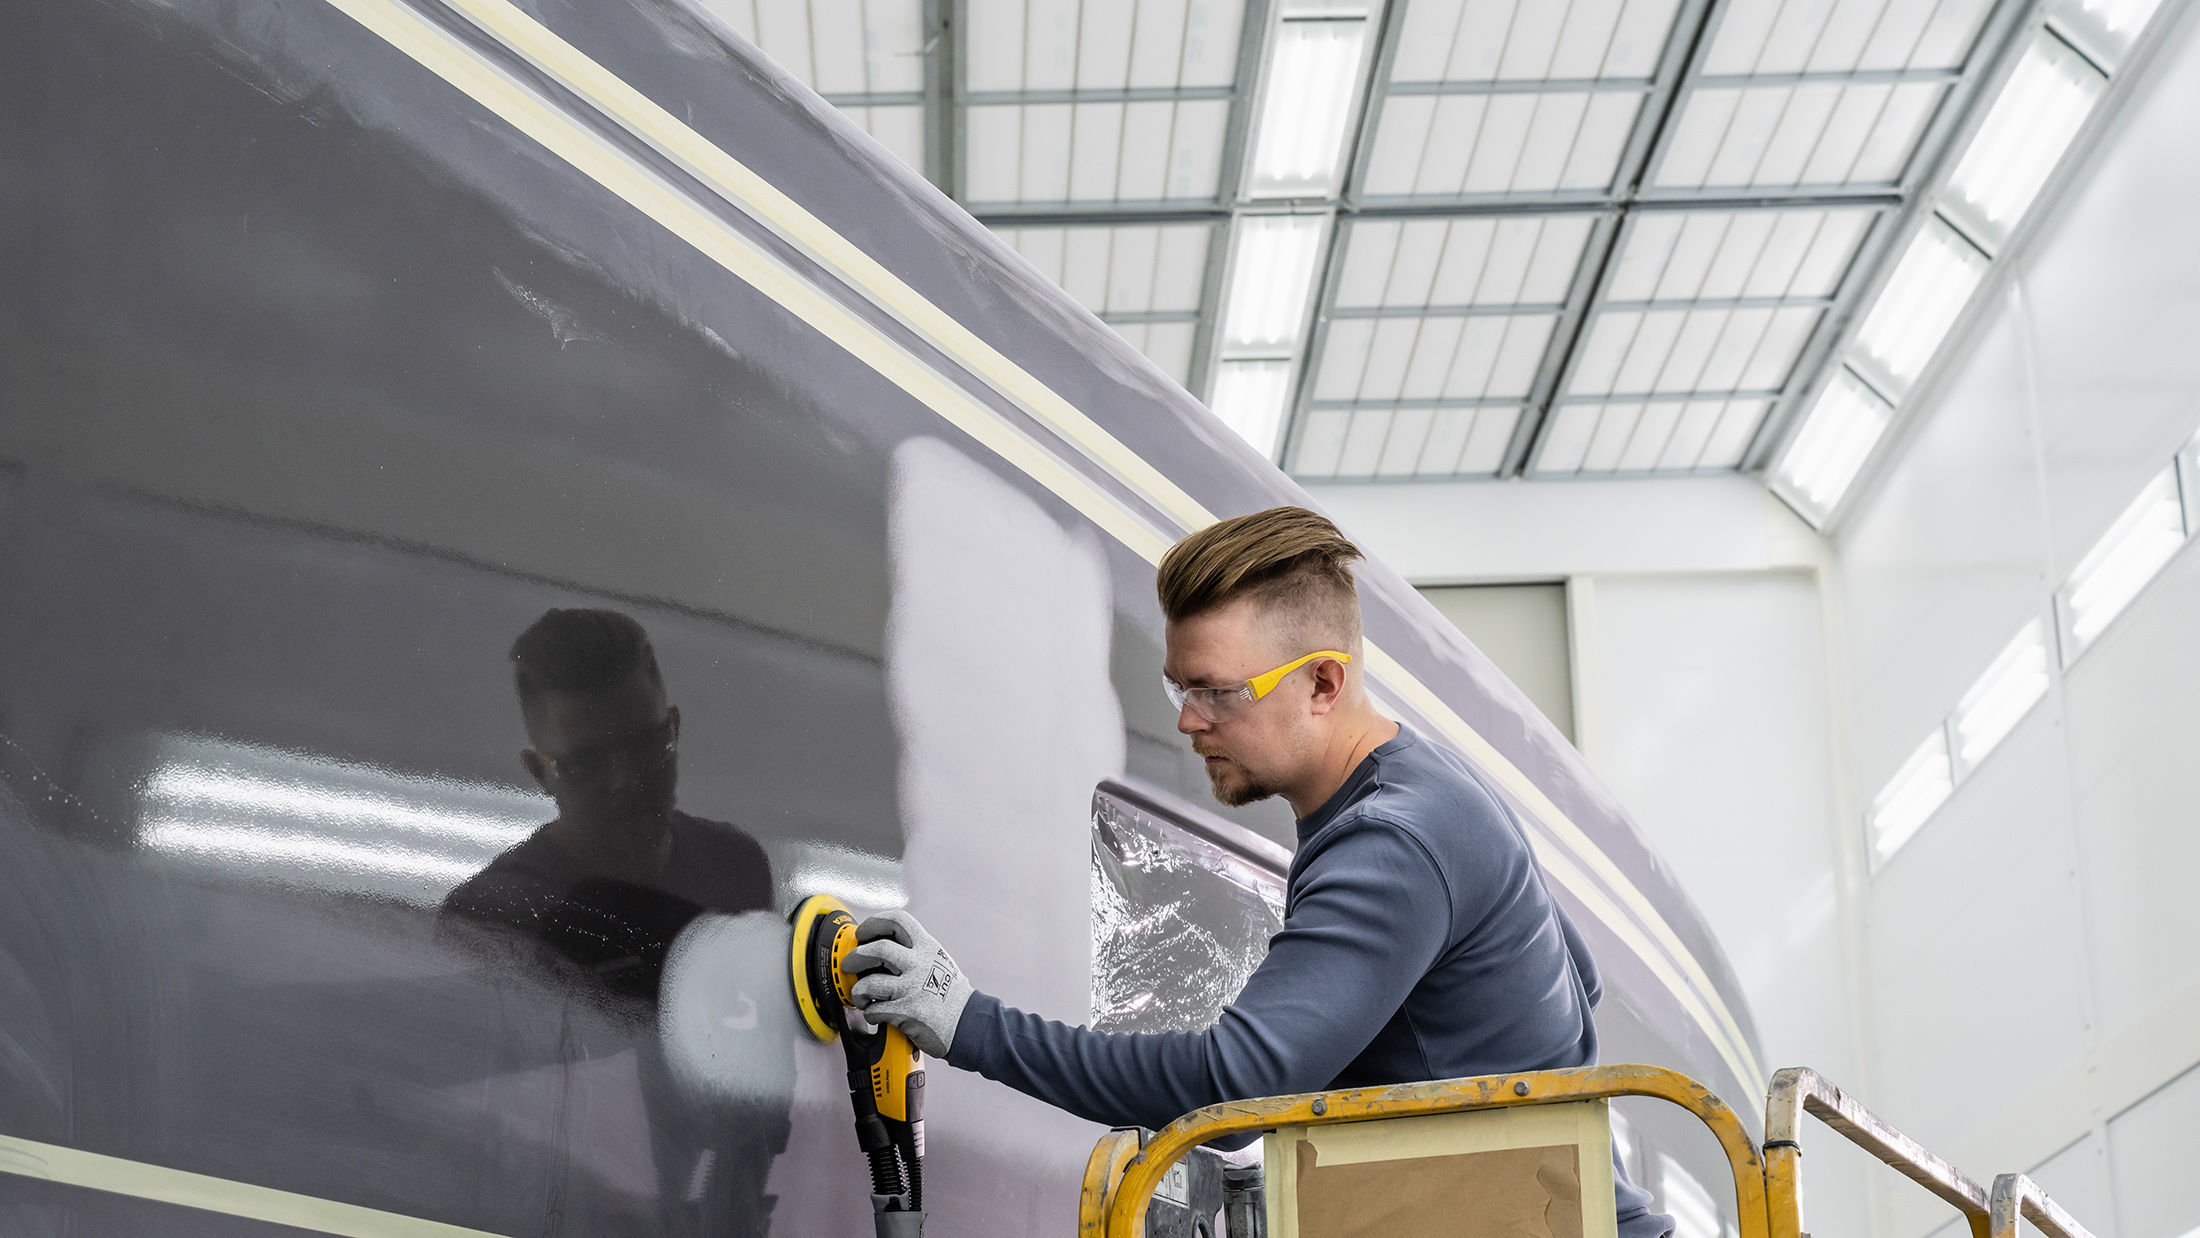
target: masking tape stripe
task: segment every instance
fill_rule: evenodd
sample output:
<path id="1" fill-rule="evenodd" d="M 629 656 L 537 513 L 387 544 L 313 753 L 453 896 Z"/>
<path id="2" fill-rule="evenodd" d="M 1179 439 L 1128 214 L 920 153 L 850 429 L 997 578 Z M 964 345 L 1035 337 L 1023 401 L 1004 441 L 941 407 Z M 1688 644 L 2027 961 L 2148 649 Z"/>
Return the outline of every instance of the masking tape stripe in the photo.
<path id="1" fill-rule="evenodd" d="M 500 1238 L 490 1233 L 457 1226 L 0 1134 L 0 1173 L 52 1182 L 348 1238 Z"/>
<path id="2" fill-rule="evenodd" d="M 336 7 L 760 291 L 1072 505 L 1149 562 L 1157 562 L 1171 540 L 964 392 L 879 334 L 875 328 L 762 252 L 744 237 L 605 143 L 601 138 L 396 0 L 328 0 Z M 1584 874 L 1565 883 L 1663 977 L 1672 978 L 1674 962 L 1695 986 L 1672 985 L 1745 1083 L 1762 1081 L 1762 1071 L 1738 1068 L 1754 1058 L 1709 976 L 1638 888 L 1533 782 L 1397 661 L 1370 645 L 1369 669 L 1487 768 L 1620 898 L 1622 910 Z M 952 329 L 928 335 L 961 333 L 988 354 L 989 348 L 759 177 L 502 0 L 449 0 L 474 15 L 500 19 L 482 27 L 501 41 L 525 40 L 535 51 L 514 50 L 570 88 L 587 77 L 596 88 L 575 91 L 597 103 L 625 92 L 656 113 L 663 138 L 651 138 L 644 123 L 614 115 L 613 119 L 691 171 L 735 206 L 755 216 L 763 209 L 737 196 L 745 185 L 781 214 L 780 230 L 808 252 L 843 255 L 829 265 L 851 276 L 874 270 L 888 285 L 877 300 L 910 302 L 903 319 L 935 317 Z M 1135 466 L 1115 474 L 1193 529 L 1214 518 L 1145 462 L 1032 378 L 992 352 L 994 358 L 1074 417 L 1040 418 L 1084 442 L 1097 461 L 1119 454 Z"/>
<path id="3" fill-rule="evenodd" d="M 1213 522 L 1213 515 L 1160 472 L 1069 403 L 745 165 L 506 0 L 442 0 L 517 55 L 688 172 L 731 204 L 765 223 L 939 347 L 941 351 L 1063 435 L 1190 531 Z M 1417 707 L 1465 746 L 1587 863 L 1589 870 L 1613 888 L 1697 983 L 1716 1008 L 1716 1020 L 1746 1058 L 1751 1056 L 1741 1029 L 1692 954 L 1626 876 L 1537 786 L 1394 660 L 1384 659 L 1390 669 L 1382 678 L 1423 699 Z M 1744 1079 L 1762 1079 L 1762 1071 L 1743 1072 Z"/>
<path id="4" fill-rule="evenodd" d="M 800 247 L 862 294 L 901 319 L 955 360 L 1143 494 L 1189 529 L 1213 523 L 1215 517 L 1170 479 L 1049 388 L 754 171 L 506 0 L 443 0 L 497 41 L 735 205 Z"/>

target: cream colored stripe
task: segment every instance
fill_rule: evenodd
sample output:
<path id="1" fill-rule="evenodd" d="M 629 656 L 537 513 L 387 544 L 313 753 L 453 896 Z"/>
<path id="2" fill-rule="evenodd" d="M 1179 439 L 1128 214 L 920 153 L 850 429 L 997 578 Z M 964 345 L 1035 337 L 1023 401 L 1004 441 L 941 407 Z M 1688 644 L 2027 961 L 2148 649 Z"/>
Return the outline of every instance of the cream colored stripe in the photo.
<path id="1" fill-rule="evenodd" d="M 7 1136 L 0 1135 L 0 1172 L 9 1174 L 349 1238 L 498 1238 L 485 1232 L 269 1188 Z"/>
<path id="2" fill-rule="evenodd" d="M 328 1 L 746 281 L 1087 515 L 1149 562 L 1156 562 L 1172 540 L 853 314 L 582 126 L 395 0 Z M 499 0 L 448 0 L 543 71 L 607 111 L 620 100 L 635 114 L 610 113 L 612 118 L 696 175 L 734 206 L 760 218 L 846 277 L 874 281 L 862 290 L 1029 409 L 1190 529 L 1214 518 L 1143 460 L 759 177 L 525 15 Z M 1397 661 L 1369 645 L 1369 670 L 1480 762 L 1619 898 L 1621 907 L 1574 865 L 1548 866 L 1588 906 L 1672 987 L 1740 1078 L 1757 1085 L 1764 1080 L 1734 1019 L 1698 962 L 1624 873 L 1525 775 Z M 1696 986 L 1678 983 L 1673 964 Z"/>
<path id="3" fill-rule="evenodd" d="M 1213 523 L 1214 516 L 1159 471 L 1068 402 L 763 178 L 506 0 L 444 0 L 508 48 L 708 186 L 721 197 L 779 233 L 957 361 L 1161 507 L 1188 529 Z"/>

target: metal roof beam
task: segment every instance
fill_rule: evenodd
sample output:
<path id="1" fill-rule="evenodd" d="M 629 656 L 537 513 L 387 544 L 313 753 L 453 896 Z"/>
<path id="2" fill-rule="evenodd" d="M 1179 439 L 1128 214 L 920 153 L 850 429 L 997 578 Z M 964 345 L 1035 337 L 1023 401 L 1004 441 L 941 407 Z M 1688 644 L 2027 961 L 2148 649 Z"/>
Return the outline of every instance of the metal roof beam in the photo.
<path id="1" fill-rule="evenodd" d="M 1570 291 L 1571 308 L 1553 332 L 1524 411 L 1498 471 L 1500 477 L 1516 476 L 1526 471 L 1545 438 L 1553 409 L 1579 358 L 1584 337 L 1593 321 L 1617 265 L 1615 259 L 1629 229 L 1627 214 L 1669 139 L 1681 102 L 1708 54 L 1712 34 L 1728 0 L 1685 0 L 1675 14 L 1671 34 L 1662 53 L 1653 88 L 1641 106 L 1618 164 L 1609 215 L 1593 229 Z"/>
<path id="2" fill-rule="evenodd" d="M 1261 78 L 1264 72 L 1276 6 L 1269 0 L 1247 0 L 1241 20 L 1239 48 L 1223 142 L 1216 199 L 1198 217 L 1213 222 L 1203 278 L 1200 315 L 1195 331 L 1187 379 L 1188 390 L 1203 402 L 1211 401 L 1219 347 L 1219 323 L 1228 275 L 1233 220 L 1242 201 L 1250 159 L 1250 141 Z"/>
<path id="3" fill-rule="evenodd" d="M 1176 87 L 1087 88 L 1030 91 L 990 91 L 972 92 L 964 97 L 970 106 L 1111 103 L 1171 102 L 1233 99 L 1237 93 L 1234 86 Z"/>

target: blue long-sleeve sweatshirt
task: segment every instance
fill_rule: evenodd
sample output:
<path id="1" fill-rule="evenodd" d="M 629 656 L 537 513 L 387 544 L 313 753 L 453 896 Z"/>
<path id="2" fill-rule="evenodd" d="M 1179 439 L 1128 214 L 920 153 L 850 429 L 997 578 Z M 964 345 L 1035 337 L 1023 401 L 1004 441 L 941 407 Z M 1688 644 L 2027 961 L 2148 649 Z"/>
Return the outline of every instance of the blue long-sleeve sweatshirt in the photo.
<path id="1" fill-rule="evenodd" d="M 1593 1064 L 1598 1050 L 1592 1011 L 1602 993 L 1595 963 L 1545 884 L 1523 829 L 1498 795 L 1463 760 L 1403 728 L 1361 763 L 1328 802 L 1297 823 L 1298 848 L 1288 876 L 1285 924 L 1237 998 L 1204 1032 L 1110 1035 L 1046 1020 L 974 993 L 956 1029 L 947 1060 L 1098 1123 L 1160 1128 L 1189 1110 L 1232 1099 Z M 1651 1195 L 1630 1182 L 1615 1157 L 1619 1238 L 1657 1238 L 1672 1231 L 1671 1218 L 1650 1211 Z"/>

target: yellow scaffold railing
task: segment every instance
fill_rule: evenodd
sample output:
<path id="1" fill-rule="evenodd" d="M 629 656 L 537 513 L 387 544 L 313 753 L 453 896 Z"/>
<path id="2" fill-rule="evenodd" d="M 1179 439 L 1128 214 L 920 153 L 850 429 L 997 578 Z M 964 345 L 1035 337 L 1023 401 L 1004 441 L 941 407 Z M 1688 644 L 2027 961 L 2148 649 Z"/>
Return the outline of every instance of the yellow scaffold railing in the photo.
<path id="1" fill-rule="evenodd" d="M 1088 1162 L 1080 1201 L 1079 1238 L 1142 1238 L 1147 1210 L 1167 1171 L 1195 1148 L 1218 1138 L 1290 1127 L 1324 1126 L 1629 1097 L 1661 1099 L 1694 1115 L 1714 1135 L 1730 1167 L 1739 1238 L 1805 1238 L 1801 1201 L 1802 1117 L 1807 1114 L 1923 1187 L 1966 1217 L 1975 1238 L 2018 1238 L 2018 1219 L 2029 1220 L 2049 1238 L 2094 1238 L 2023 1174 L 2002 1174 L 1989 1190 L 1916 1143 L 1807 1068 L 1788 1068 L 1774 1075 L 1766 1100 L 1764 1143 L 1753 1141 L 1735 1112 L 1706 1086 L 1680 1073 L 1643 1064 L 1609 1066 L 1498 1075 L 1230 1102 L 1195 1110 L 1141 1142 L 1139 1131 L 1117 1130 L 1099 1140 Z"/>

